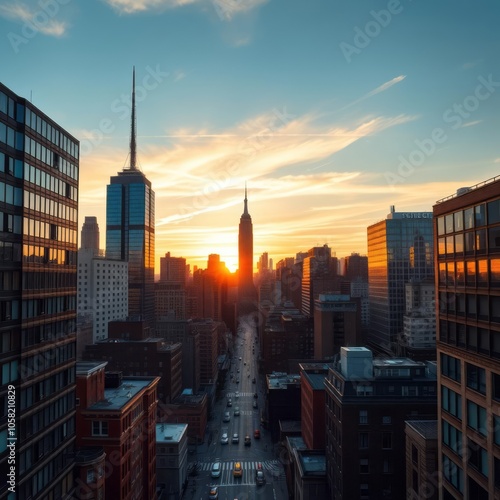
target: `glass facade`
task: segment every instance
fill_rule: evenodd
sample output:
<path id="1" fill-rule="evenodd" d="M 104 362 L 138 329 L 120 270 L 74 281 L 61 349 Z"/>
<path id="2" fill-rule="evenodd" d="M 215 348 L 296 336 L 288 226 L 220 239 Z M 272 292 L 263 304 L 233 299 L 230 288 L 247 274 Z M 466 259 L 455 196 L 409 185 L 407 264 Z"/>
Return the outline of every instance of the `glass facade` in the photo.
<path id="1" fill-rule="evenodd" d="M 444 499 L 451 495 L 455 498 L 495 498 L 500 495 L 500 473 L 493 460 L 486 459 L 500 453 L 496 416 L 499 410 L 496 401 L 500 377 L 500 249 L 500 181 L 496 178 L 469 189 L 465 193 L 437 203 L 434 207 L 434 220 L 436 240 L 436 268 L 438 292 L 438 358 L 441 362 L 438 374 L 438 383 L 442 397 L 437 413 L 443 427 L 438 445 L 444 480 L 441 493 Z M 453 445 L 456 436 L 460 438 L 460 446 Z"/>
<path id="2" fill-rule="evenodd" d="M 141 171 L 130 169 L 118 173 L 118 175 L 111 178 L 111 182 L 107 187 L 106 228 L 106 258 L 111 259 L 120 259 L 128 262 L 129 272 L 129 318 L 138 319 L 152 323 L 154 319 L 154 266 L 155 244 L 155 195 L 150 183 Z"/>
<path id="3" fill-rule="evenodd" d="M 16 452 L 17 498 L 65 498 L 73 492 L 73 450 L 75 435 L 76 298 L 79 142 L 27 101 L 0 84 L 0 365 L 2 378 L 0 388 L 0 470 L 6 470 L 10 451 L 6 446 L 15 443 Z M 15 442 L 8 440 L 12 437 L 9 419 L 12 414 L 12 401 L 15 406 Z M 7 484 L 0 482 L 0 498 L 7 498 Z"/>
<path id="4" fill-rule="evenodd" d="M 432 212 L 416 213 L 404 213 L 392 212 L 387 219 L 368 227 L 368 250 L 370 313 L 370 329 L 369 340 L 371 344 L 387 351 L 392 350 L 403 330 L 403 317 L 405 313 L 405 284 L 411 281 L 419 282 L 434 276 Z"/>

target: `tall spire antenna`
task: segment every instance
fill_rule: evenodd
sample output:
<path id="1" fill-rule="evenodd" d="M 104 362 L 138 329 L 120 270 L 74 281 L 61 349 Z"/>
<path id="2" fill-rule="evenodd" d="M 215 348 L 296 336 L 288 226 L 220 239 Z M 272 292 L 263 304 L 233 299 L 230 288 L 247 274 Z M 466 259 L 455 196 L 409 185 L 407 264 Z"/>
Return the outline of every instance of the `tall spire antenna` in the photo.
<path id="1" fill-rule="evenodd" d="M 135 65 L 133 68 L 133 74 L 132 97 L 132 103 L 131 126 L 130 149 L 130 170 L 136 170 L 136 128 L 135 105 Z"/>
<path id="2" fill-rule="evenodd" d="M 245 190 L 244 207 L 244 211 L 243 215 L 250 215 L 248 214 L 247 197 L 247 186 L 245 181 Z"/>

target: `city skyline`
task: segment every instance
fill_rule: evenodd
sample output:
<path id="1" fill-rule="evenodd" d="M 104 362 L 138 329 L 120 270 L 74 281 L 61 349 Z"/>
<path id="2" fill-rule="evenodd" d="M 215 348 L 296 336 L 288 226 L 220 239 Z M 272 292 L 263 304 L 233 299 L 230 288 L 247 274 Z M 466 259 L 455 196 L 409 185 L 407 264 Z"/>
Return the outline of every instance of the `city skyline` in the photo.
<path id="1" fill-rule="evenodd" d="M 430 211 L 437 200 L 453 194 L 460 187 L 476 184 L 499 174 L 498 130 L 500 123 L 500 73 L 495 73 L 500 37 L 494 25 L 500 6 L 489 0 L 480 9 L 470 1 L 444 1 L 430 7 L 421 3 L 397 0 L 353 3 L 316 1 L 306 6 L 298 0 L 211 1 L 105 0 L 82 6 L 63 0 L 46 1 L 0 2 L 0 47 L 4 56 L 0 80 L 19 95 L 26 97 L 81 141 L 79 231 L 86 216 L 96 216 L 101 230 L 101 247 L 105 249 L 105 185 L 128 162 L 132 66 L 137 66 L 137 161 L 140 169 L 151 182 L 157 198 L 155 273 L 159 274 L 159 259 L 168 252 L 204 268 L 209 254 L 217 252 L 233 272 L 238 264 L 238 224 L 246 181 L 254 228 L 254 268 L 259 255 L 267 251 L 274 261 L 326 242 L 340 257 L 356 252 L 367 255 L 367 227 L 385 218 L 392 204 L 399 211 Z"/>

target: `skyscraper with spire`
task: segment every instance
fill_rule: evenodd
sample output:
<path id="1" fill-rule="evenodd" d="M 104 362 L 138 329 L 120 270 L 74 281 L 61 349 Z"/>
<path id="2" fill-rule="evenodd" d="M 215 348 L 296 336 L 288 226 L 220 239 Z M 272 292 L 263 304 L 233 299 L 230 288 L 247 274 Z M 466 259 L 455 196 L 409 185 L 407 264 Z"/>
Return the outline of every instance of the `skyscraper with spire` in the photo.
<path id="1" fill-rule="evenodd" d="M 238 258 L 239 262 L 238 271 L 238 290 L 239 314 L 246 314 L 256 309 L 257 295 L 253 280 L 253 226 L 251 217 L 248 211 L 247 189 L 245 184 L 244 211 L 240 218 L 238 244 Z"/>
<path id="2" fill-rule="evenodd" d="M 115 176 L 111 177 L 107 190 L 106 223 L 106 257 L 112 259 L 119 259 L 128 261 L 129 267 L 129 319 L 142 320 L 152 325 L 154 318 L 154 266 L 155 244 L 155 194 L 151 187 L 151 183 L 139 169 L 137 164 L 136 143 L 135 86 L 135 67 L 133 73 L 131 123 L 130 146 L 130 164 Z"/>

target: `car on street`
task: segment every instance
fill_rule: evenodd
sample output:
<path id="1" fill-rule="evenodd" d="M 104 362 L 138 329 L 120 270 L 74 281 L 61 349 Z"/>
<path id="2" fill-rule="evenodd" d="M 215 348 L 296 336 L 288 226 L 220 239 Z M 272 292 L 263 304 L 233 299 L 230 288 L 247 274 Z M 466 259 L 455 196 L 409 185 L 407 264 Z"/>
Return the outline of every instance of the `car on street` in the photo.
<path id="1" fill-rule="evenodd" d="M 256 400 L 258 398 L 258 394 L 256 391 L 253 396 Z"/>
<path id="2" fill-rule="evenodd" d="M 230 415 L 228 411 L 227 410 L 224 414 L 223 418 L 223 422 L 229 422 L 230 420 Z"/>
<path id="3" fill-rule="evenodd" d="M 243 358 L 239 357 L 239 361 L 243 360 L 241 359 Z"/>
<path id="4" fill-rule="evenodd" d="M 257 469 L 256 472 L 256 478 L 255 476 L 256 483 L 258 486 L 266 484 L 265 483 L 265 478 L 263 470 L 259 469 Z"/>
<path id="5" fill-rule="evenodd" d="M 258 430 L 257 428 L 254 432 L 254 439 L 260 439 L 261 436 L 259 428 Z"/>
<path id="6" fill-rule="evenodd" d="M 234 416 L 240 416 L 240 411 L 239 407 L 235 407 L 234 412 Z"/>
<path id="7" fill-rule="evenodd" d="M 254 409 L 257 409 L 258 408 L 258 404 L 256 400 L 254 402 L 253 400 L 253 405 L 252 405 Z"/>
<path id="8" fill-rule="evenodd" d="M 220 462 L 215 462 L 212 464 L 211 471 L 211 476 L 212 478 L 216 478 L 220 477 L 221 473 L 222 467 Z"/>
<path id="9" fill-rule="evenodd" d="M 221 437 L 221 444 L 228 444 L 229 440 L 228 435 L 227 433 L 223 433 Z"/>
<path id="10" fill-rule="evenodd" d="M 244 445 L 246 446 L 250 446 L 251 444 L 251 439 L 249 435 L 246 435 L 244 439 Z"/>
<path id="11" fill-rule="evenodd" d="M 233 476 L 236 477 L 242 477 L 242 467 L 240 462 L 235 462 L 233 470 Z"/>
<path id="12" fill-rule="evenodd" d="M 227 407 L 231 407 L 232 405 L 232 400 L 230 399 L 228 399 L 227 403 Z"/>
<path id="13" fill-rule="evenodd" d="M 209 500 L 217 500 L 218 498 L 218 487 L 216 486 L 210 486 L 209 493 L 209 497 L 208 495 Z"/>
<path id="14" fill-rule="evenodd" d="M 232 443 L 234 444 L 238 444 L 239 442 L 239 435 L 236 433 L 234 433 L 232 439 Z"/>
<path id="15" fill-rule="evenodd" d="M 236 391 L 235 394 L 235 398 L 239 398 L 240 394 L 239 391 Z"/>

